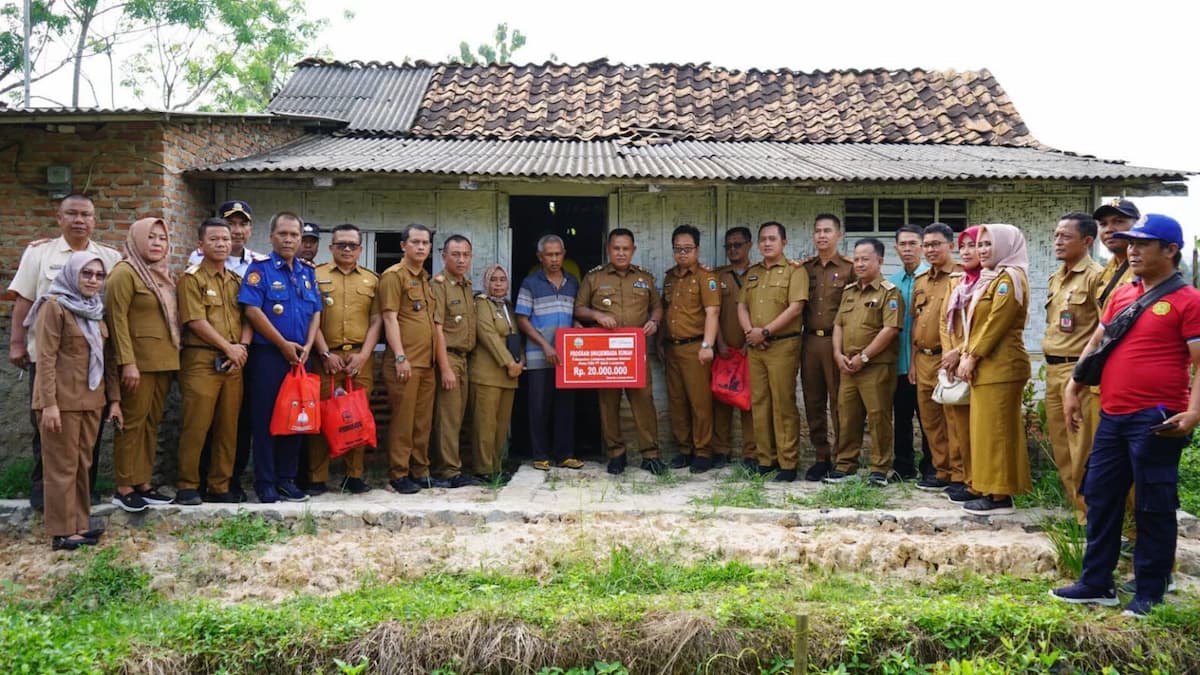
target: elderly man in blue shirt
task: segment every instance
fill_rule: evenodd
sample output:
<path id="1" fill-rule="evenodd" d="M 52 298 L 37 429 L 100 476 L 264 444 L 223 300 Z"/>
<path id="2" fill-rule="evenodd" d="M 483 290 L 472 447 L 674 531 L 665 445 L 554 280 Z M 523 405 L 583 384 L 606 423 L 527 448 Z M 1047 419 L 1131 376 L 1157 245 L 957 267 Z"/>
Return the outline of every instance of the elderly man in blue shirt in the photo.
<path id="1" fill-rule="evenodd" d="M 896 231 L 895 246 L 903 268 L 887 277 L 901 292 L 906 310 L 899 342 L 900 349 L 897 364 L 897 385 L 894 397 L 894 451 L 893 470 L 906 480 L 918 477 L 913 444 L 914 430 L 913 420 L 917 410 L 917 387 L 909 381 L 908 376 L 911 360 L 913 315 L 910 310 L 916 276 L 928 268 L 928 264 L 924 261 L 922 247 L 923 228 L 913 224 L 905 224 Z M 922 457 L 920 461 L 921 476 L 927 476 L 933 473 L 931 458 L 922 430 Z"/>

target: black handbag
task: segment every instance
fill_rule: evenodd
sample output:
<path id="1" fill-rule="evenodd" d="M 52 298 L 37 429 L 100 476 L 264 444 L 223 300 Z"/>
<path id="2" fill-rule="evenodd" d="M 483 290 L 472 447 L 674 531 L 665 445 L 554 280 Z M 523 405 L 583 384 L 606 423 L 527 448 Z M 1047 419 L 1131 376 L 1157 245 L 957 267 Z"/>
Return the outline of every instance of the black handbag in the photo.
<path id="1" fill-rule="evenodd" d="M 1082 384 L 1095 386 L 1100 384 L 1102 370 L 1107 359 L 1117 344 L 1128 332 L 1142 312 L 1166 295 L 1186 286 L 1181 276 L 1176 273 L 1143 295 L 1116 315 L 1104 328 L 1104 334 L 1097 348 L 1079 360 L 1073 370 L 1072 379 Z"/>

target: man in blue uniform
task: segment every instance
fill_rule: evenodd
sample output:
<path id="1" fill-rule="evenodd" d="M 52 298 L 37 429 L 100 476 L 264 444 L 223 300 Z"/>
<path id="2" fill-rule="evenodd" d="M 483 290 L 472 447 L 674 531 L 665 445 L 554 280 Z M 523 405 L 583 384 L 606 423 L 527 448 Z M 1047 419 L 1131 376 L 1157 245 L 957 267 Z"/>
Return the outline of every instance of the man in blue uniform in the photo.
<path id="1" fill-rule="evenodd" d="M 295 213 L 280 212 L 270 220 L 270 235 L 273 251 L 268 257 L 253 261 L 247 269 L 238 297 L 253 331 L 246 376 L 250 383 L 255 490 L 260 502 L 273 503 L 281 498 L 287 501 L 305 501 L 309 496 L 295 485 L 302 435 L 272 436 L 269 429 L 275 401 L 282 382 L 293 365 L 306 362 L 320 326 L 321 301 L 312 265 L 297 257 L 303 222 Z"/>

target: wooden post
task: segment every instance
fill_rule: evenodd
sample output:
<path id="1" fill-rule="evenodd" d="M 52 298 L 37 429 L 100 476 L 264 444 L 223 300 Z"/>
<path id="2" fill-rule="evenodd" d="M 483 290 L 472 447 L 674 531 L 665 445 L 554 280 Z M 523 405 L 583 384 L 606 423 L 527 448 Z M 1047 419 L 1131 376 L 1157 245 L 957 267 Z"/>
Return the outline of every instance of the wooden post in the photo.
<path id="1" fill-rule="evenodd" d="M 808 615 L 796 615 L 796 631 L 793 644 L 793 675 L 805 675 L 808 671 L 808 659 L 809 647 L 808 643 L 809 623 L 809 619 Z"/>

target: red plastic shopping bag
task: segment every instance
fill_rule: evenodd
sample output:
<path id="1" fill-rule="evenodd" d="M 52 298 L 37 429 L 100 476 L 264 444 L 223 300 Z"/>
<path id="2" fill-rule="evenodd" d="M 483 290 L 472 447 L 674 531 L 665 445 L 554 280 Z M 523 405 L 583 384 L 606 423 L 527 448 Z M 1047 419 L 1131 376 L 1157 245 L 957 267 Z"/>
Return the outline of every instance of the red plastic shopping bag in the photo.
<path id="1" fill-rule="evenodd" d="M 377 445 L 376 424 L 369 403 L 366 390 L 353 387 L 352 379 L 348 376 L 345 382 L 345 388 L 335 388 L 331 397 L 321 402 L 322 432 L 329 445 L 329 457 L 335 458 L 359 447 L 373 447 Z"/>
<path id="2" fill-rule="evenodd" d="M 711 390 L 714 396 L 718 401 L 738 408 L 742 410 L 749 410 L 751 406 L 751 395 L 748 370 L 748 360 L 739 350 L 730 350 L 728 357 L 716 356 L 713 361 L 711 383 Z"/>
<path id="3" fill-rule="evenodd" d="M 270 424 L 270 434 L 276 436 L 319 433 L 321 424 L 319 403 L 320 395 L 320 379 L 318 375 L 308 373 L 302 364 L 298 364 L 283 378 L 276 400 Z"/>

